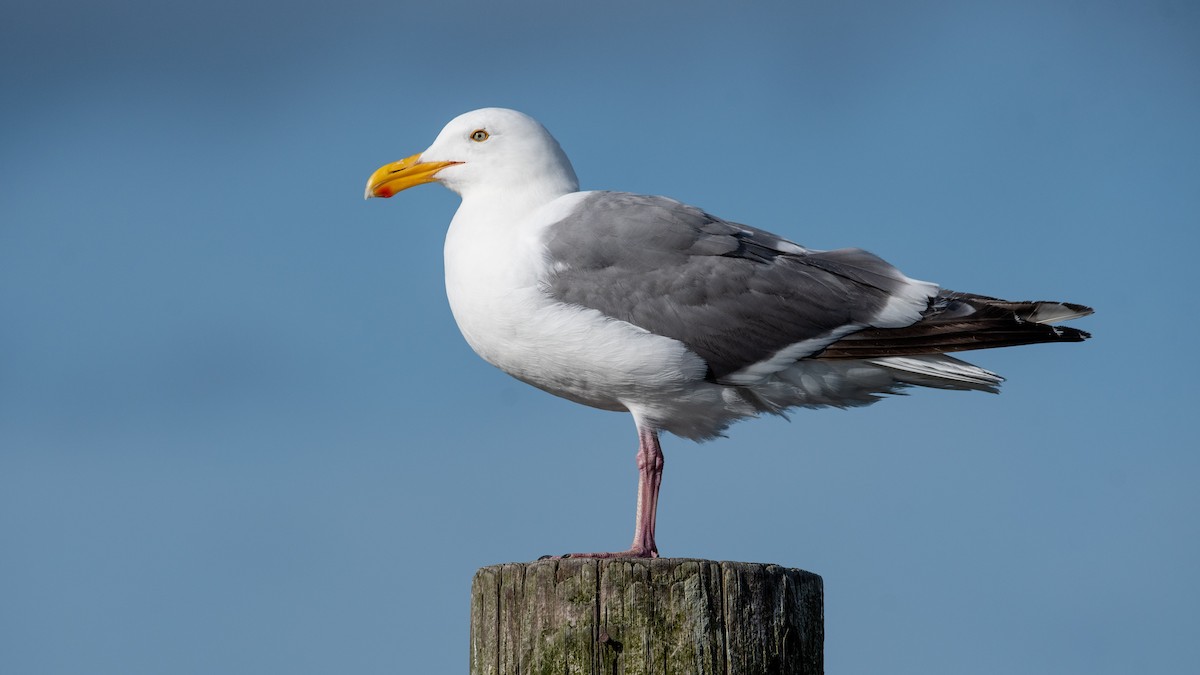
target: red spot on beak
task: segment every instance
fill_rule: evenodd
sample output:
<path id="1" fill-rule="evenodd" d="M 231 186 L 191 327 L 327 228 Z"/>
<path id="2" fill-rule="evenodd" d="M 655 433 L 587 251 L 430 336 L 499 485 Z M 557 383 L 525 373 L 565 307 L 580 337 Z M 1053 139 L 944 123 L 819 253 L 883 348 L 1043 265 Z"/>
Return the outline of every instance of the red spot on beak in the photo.
<path id="1" fill-rule="evenodd" d="M 396 193 L 390 188 L 386 186 L 379 186 L 374 192 L 375 197 L 389 198 Z"/>

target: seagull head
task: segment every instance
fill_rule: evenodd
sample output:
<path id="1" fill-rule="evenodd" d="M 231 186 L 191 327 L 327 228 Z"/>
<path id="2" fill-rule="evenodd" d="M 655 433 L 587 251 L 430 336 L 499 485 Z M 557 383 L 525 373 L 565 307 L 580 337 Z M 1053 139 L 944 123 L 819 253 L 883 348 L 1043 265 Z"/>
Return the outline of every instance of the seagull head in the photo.
<path id="1" fill-rule="evenodd" d="M 388 197 L 413 186 L 436 181 L 466 198 L 474 194 L 499 192 L 511 196 L 530 191 L 552 198 L 578 190 L 578 182 L 572 166 L 556 140 L 538 121 L 518 111 L 501 108 L 484 108 L 463 114 L 449 122 L 425 151 L 379 168 L 368 179 L 365 197 Z"/>

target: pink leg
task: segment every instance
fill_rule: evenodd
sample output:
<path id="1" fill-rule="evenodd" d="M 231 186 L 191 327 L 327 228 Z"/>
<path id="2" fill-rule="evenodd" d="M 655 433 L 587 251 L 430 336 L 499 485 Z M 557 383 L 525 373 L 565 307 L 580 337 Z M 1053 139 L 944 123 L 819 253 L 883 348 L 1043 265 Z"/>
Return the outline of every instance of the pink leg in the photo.
<path id="1" fill-rule="evenodd" d="M 664 463 L 664 458 L 657 434 L 654 430 L 639 428 L 639 447 L 636 459 L 639 472 L 639 483 L 634 537 L 630 551 L 638 557 L 659 557 L 655 541 L 656 513 Z"/>
<path id="2" fill-rule="evenodd" d="M 634 538 L 630 550 L 620 552 L 574 553 L 560 557 L 617 558 L 625 557 L 646 558 L 658 558 L 658 553 L 655 541 L 656 513 L 664 462 L 664 456 L 655 430 L 639 427 L 639 446 L 636 458 L 639 471 L 639 476 Z"/>

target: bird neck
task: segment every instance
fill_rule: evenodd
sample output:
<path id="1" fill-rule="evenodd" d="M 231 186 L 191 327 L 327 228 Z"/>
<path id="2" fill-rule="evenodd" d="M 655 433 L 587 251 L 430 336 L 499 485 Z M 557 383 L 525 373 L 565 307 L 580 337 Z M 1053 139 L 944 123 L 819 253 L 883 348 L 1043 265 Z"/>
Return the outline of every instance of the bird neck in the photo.
<path id="1" fill-rule="evenodd" d="M 459 214 L 474 213 L 473 219 L 494 222 L 515 222 L 524 218 L 536 210 L 563 196 L 577 191 L 578 185 L 572 181 L 540 181 L 535 183 L 526 183 L 519 185 L 504 185 L 483 187 L 461 193 L 462 202 L 459 208 Z"/>

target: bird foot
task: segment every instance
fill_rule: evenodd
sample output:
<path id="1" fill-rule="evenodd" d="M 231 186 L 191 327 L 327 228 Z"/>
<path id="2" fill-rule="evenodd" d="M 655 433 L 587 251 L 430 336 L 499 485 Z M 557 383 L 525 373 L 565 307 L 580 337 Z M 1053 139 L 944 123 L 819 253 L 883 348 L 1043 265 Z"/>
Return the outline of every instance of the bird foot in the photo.
<path id="1" fill-rule="evenodd" d="M 657 550 L 646 548 L 636 547 L 625 551 L 615 552 L 602 552 L 570 553 L 557 556 L 542 556 L 538 560 L 557 560 L 577 558 L 609 559 L 622 558 L 639 558 L 643 559 L 660 557 Z"/>

